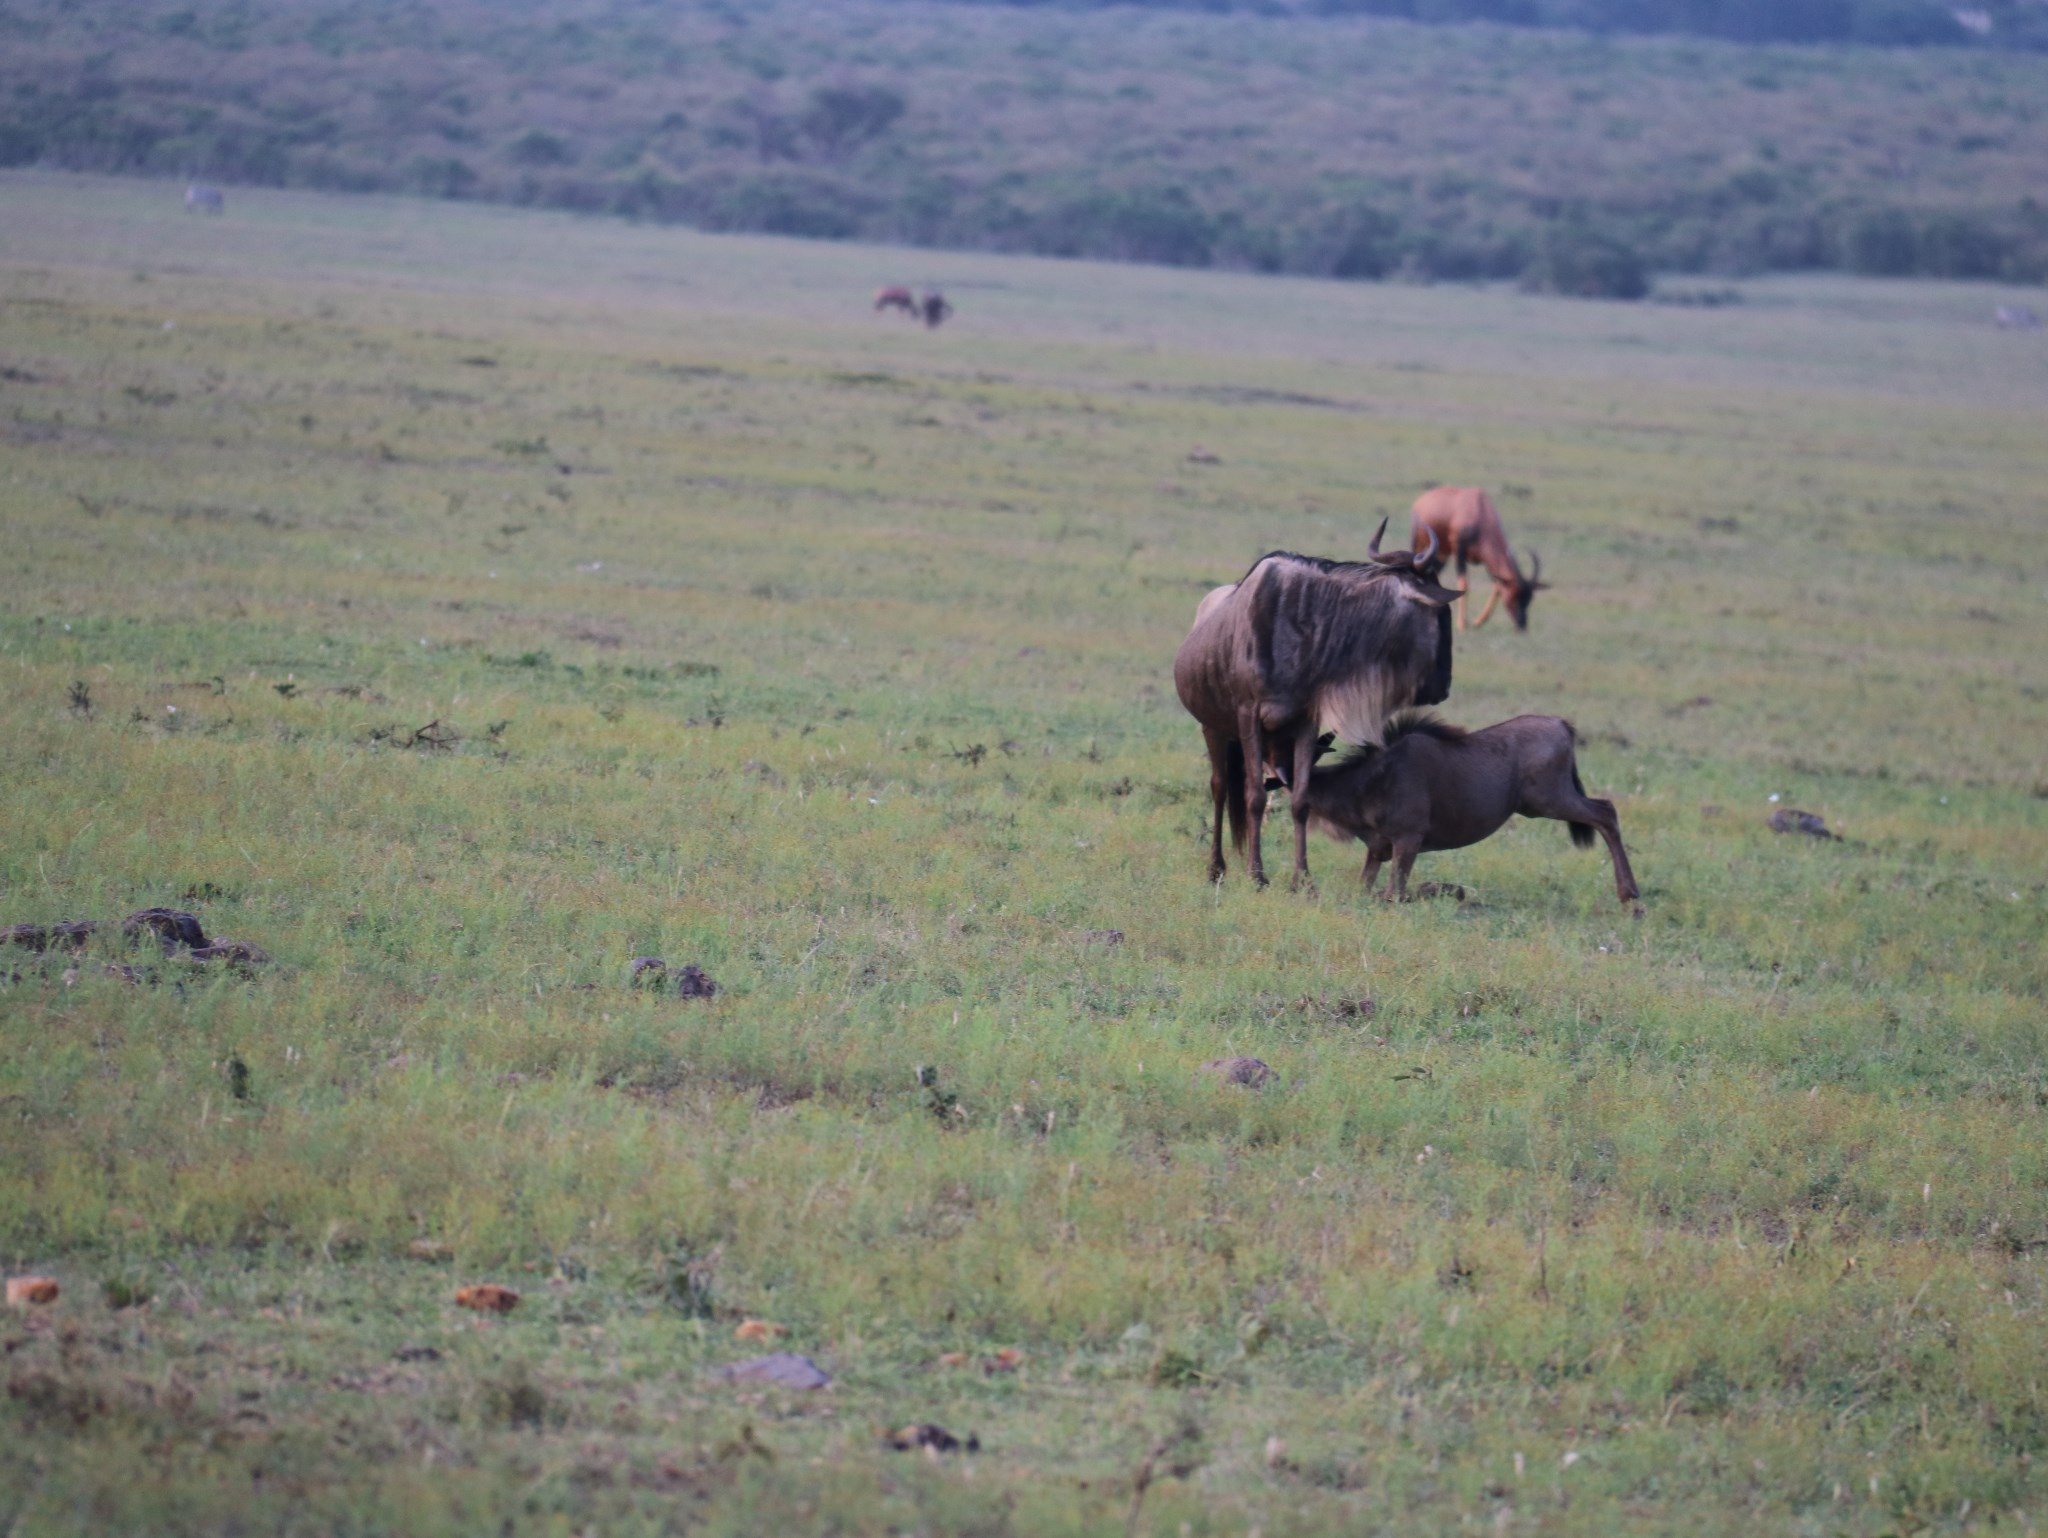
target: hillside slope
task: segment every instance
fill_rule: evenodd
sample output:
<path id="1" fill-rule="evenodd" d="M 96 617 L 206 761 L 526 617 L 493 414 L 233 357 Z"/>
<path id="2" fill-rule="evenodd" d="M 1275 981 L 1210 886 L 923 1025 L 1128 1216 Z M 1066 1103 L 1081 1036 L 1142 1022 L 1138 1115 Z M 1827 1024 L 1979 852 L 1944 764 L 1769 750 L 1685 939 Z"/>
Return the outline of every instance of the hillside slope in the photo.
<path id="1" fill-rule="evenodd" d="M 399 0 L 348 8 L 222 0 L 122 0 L 80 9 L 45 0 L 0 3 L 0 162 L 532 203 L 737 229 L 1355 277 L 1504 277 L 1575 292 L 1639 292 L 1644 269 L 1724 273 L 1800 267 L 2038 281 L 2048 272 L 2048 218 L 2030 177 L 2048 158 L 2048 56 L 1980 52 L 1774 47 L 1346 17 L 1027 9 L 858 0 L 829 7 L 774 0 L 751 6 L 552 0 L 515 5 Z"/>

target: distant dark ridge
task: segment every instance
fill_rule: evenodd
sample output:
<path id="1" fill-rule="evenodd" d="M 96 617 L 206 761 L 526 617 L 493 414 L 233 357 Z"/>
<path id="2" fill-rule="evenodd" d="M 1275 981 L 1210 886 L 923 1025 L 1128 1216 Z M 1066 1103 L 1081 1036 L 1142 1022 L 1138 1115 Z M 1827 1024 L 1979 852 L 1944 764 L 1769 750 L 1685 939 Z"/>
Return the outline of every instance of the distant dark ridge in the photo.
<path id="1" fill-rule="evenodd" d="M 1983 0 L 1974 4 L 1945 4 L 1938 0 L 953 0 L 957 3 L 1085 11 L 1120 6 L 1166 10 L 1306 17 L 1361 16 L 1395 17 L 1433 26 L 1481 23 L 1623 35 L 1690 35 L 1746 43 L 1843 43 L 1893 47 L 1984 46 L 2035 51 L 2048 50 L 2048 10 L 2027 0 Z"/>
<path id="2" fill-rule="evenodd" d="M 1500 280 L 1573 295 L 1640 298 L 1657 272 L 1727 275 L 1799 268 L 2037 282 L 2048 276 L 2048 215 L 2038 184 L 2048 147 L 2048 55 L 1975 49 L 1749 46 L 1687 38 L 1605 37 L 1538 27 L 1442 26 L 1334 10 L 1409 5 L 1430 20 L 1474 15 L 1735 16 L 1729 0 L 1297 0 L 1286 6 L 1209 11 L 888 0 L 672 0 L 371 0 L 349 8 L 270 0 L 0 0 L 0 164 L 201 178 L 228 188 L 260 184 L 488 200 L 733 230 L 1373 280 Z M 1761 15 L 1808 14 L 1877 0 L 1743 0 Z"/>

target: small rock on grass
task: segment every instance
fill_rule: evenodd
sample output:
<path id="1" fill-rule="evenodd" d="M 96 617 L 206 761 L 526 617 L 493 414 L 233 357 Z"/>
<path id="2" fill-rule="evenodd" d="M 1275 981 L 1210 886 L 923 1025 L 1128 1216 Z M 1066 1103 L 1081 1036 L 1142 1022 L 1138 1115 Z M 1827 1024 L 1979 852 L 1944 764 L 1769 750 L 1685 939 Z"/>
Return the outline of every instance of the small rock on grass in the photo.
<path id="1" fill-rule="evenodd" d="M 1202 1071 L 1214 1075 L 1223 1083 L 1255 1088 L 1261 1087 L 1278 1077 L 1277 1073 L 1261 1060 L 1254 1057 L 1236 1056 L 1211 1060 L 1202 1064 Z"/>
<path id="2" fill-rule="evenodd" d="M 421 1237 L 410 1241 L 407 1247 L 407 1253 L 410 1258 L 432 1264 L 446 1263 L 454 1258 L 454 1247 L 443 1240 Z"/>
<path id="3" fill-rule="evenodd" d="M 629 964 L 629 985 L 636 987 L 647 986 L 657 990 L 669 985 L 678 998 L 690 999 L 714 997 L 719 986 L 695 964 L 687 964 L 673 972 L 663 959 L 655 957 L 637 957 Z"/>
<path id="4" fill-rule="evenodd" d="M 732 1382 L 765 1383 L 792 1389 L 813 1390 L 829 1386 L 834 1380 L 807 1356 L 797 1353 L 780 1352 L 733 1364 L 721 1370 L 721 1376 Z"/>
<path id="5" fill-rule="evenodd" d="M 1801 834 L 1825 840 L 1841 841 L 1841 836 L 1828 829 L 1823 818 L 1817 814 L 1790 808 L 1781 808 L 1771 814 L 1767 824 L 1774 832 Z"/>
<path id="6" fill-rule="evenodd" d="M 509 1313 L 518 1306 L 521 1296 L 517 1291 L 497 1284 L 486 1283 L 462 1287 L 455 1293 L 455 1302 L 460 1306 L 483 1312 Z"/>
<path id="7" fill-rule="evenodd" d="M 203 963 L 219 962 L 236 971 L 251 971 L 256 967 L 269 964 L 272 958 L 259 947 L 249 942 L 218 938 L 205 945 L 193 948 L 189 954 L 189 959 Z"/>
<path id="8" fill-rule="evenodd" d="M 97 921 L 85 920 L 50 924 L 24 923 L 0 929 L 0 943 L 22 947 L 40 953 L 53 946 L 75 950 L 81 949 L 98 927 Z"/>
<path id="9" fill-rule="evenodd" d="M 154 935 L 167 955 L 180 947 L 192 950 L 204 948 L 208 943 L 197 916 L 185 911 L 156 907 L 137 911 L 123 919 L 122 933 L 132 941 L 138 941 L 146 930 Z"/>
<path id="10" fill-rule="evenodd" d="M 978 1452 L 980 1448 L 978 1437 L 972 1434 L 963 1440 L 935 1423 L 917 1423 L 891 1433 L 885 1439 L 886 1445 L 896 1451 L 926 1450 L 931 1453 Z"/>
<path id="11" fill-rule="evenodd" d="M 37 1276 L 10 1277 L 6 1283 L 6 1301 L 12 1307 L 45 1305 L 56 1301 L 61 1291 L 59 1283 L 52 1278 Z"/>

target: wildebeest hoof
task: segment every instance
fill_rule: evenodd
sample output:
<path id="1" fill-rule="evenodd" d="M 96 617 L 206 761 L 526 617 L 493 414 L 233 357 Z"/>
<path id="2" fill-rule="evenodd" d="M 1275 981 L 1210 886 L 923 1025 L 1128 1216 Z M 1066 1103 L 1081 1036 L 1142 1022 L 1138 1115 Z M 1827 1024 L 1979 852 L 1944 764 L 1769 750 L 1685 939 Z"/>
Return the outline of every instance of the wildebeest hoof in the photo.
<path id="1" fill-rule="evenodd" d="M 1258 1088 L 1277 1078 L 1277 1073 L 1261 1060 L 1246 1055 L 1211 1060 L 1202 1064 L 1202 1071 L 1216 1076 L 1222 1083 Z"/>
<path id="2" fill-rule="evenodd" d="M 1774 832 L 1803 834 L 1825 840 L 1840 841 L 1840 836 L 1828 829 L 1823 818 L 1816 814 L 1791 808 L 1782 808 L 1772 813 L 1767 823 Z"/>
<path id="3" fill-rule="evenodd" d="M 180 947 L 196 950 L 207 946 L 207 939 L 196 916 L 188 912 L 159 907 L 136 911 L 122 921 L 123 934 L 132 942 L 139 940 L 145 930 L 154 935 L 167 955 Z"/>

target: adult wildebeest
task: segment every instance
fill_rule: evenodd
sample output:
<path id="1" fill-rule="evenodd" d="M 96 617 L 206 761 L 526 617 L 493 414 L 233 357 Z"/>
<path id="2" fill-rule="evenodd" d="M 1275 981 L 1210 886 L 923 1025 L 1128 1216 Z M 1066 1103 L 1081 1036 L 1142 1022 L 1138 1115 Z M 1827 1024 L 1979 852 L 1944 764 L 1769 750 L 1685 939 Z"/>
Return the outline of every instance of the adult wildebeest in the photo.
<path id="1" fill-rule="evenodd" d="M 196 211 L 218 216 L 224 213 L 224 195 L 220 189 L 209 185 L 195 183 L 189 184 L 185 196 L 185 205 L 188 211 Z"/>
<path id="2" fill-rule="evenodd" d="M 1526 630 L 1528 611 L 1534 592 L 1548 585 L 1540 582 L 1540 559 L 1531 551 L 1532 569 L 1526 577 L 1515 561 L 1498 514 L 1488 495 L 1478 488 L 1444 486 L 1423 493 L 1411 510 L 1411 544 L 1417 551 L 1423 549 L 1426 535 L 1434 538 L 1446 557 L 1455 560 L 1458 576 L 1458 613 L 1460 629 L 1475 629 L 1484 624 L 1504 595 L 1516 629 Z M 1476 559 L 1493 578 L 1494 589 L 1478 619 L 1466 625 L 1467 565 Z"/>
<path id="3" fill-rule="evenodd" d="M 938 290 L 927 290 L 923 296 L 921 304 L 922 317 L 928 328 L 937 328 L 953 311 L 953 307 Z"/>
<path id="4" fill-rule="evenodd" d="M 1223 874 L 1222 829 L 1227 816 L 1234 844 L 1243 851 L 1249 822 L 1249 869 L 1254 882 L 1265 885 L 1261 843 L 1269 762 L 1288 786 L 1306 784 L 1324 728 L 1353 745 L 1376 744 L 1387 717 L 1409 705 L 1438 703 L 1447 697 L 1451 680 L 1449 605 L 1456 593 L 1435 583 L 1436 551 L 1379 553 L 1384 520 L 1363 562 L 1334 562 L 1278 551 L 1260 558 L 1239 583 L 1208 593 L 1174 661 L 1178 697 L 1202 727 L 1210 762 L 1214 822 L 1209 876 L 1213 882 Z M 1306 823 L 1295 804 L 1295 880 L 1307 879 Z"/>
<path id="5" fill-rule="evenodd" d="M 877 290 L 874 299 L 874 311 L 878 313 L 887 309 L 899 309 L 907 316 L 915 318 L 919 315 L 918 303 L 911 289 L 901 286 L 886 286 Z"/>
<path id="6" fill-rule="evenodd" d="M 1487 838 L 1515 814 L 1566 821 L 1574 843 L 1589 848 L 1596 830 L 1605 839 L 1613 864 L 1618 897 L 1625 905 L 1639 898 L 1612 802 L 1588 797 L 1576 769 L 1574 728 L 1561 718 L 1527 714 L 1473 733 L 1418 713 L 1396 718 L 1388 727 L 1387 744 L 1315 770 L 1293 799 L 1310 822 L 1341 839 L 1359 839 L 1368 846 L 1362 881 L 1369 889 L 1382 862 L 1394 862 L 1383 898 L 1405 900 L 1408 875 L 1418 852 L 1459 849 Z"/>

